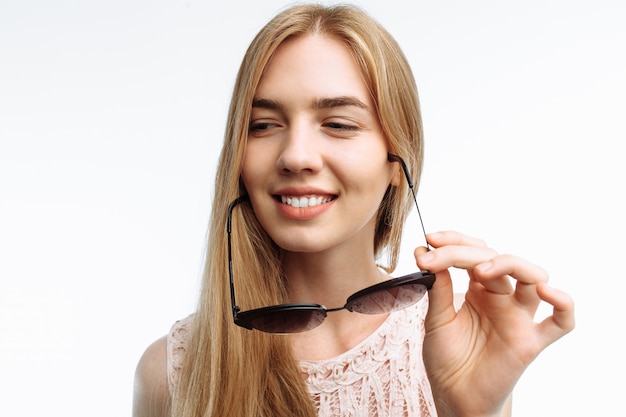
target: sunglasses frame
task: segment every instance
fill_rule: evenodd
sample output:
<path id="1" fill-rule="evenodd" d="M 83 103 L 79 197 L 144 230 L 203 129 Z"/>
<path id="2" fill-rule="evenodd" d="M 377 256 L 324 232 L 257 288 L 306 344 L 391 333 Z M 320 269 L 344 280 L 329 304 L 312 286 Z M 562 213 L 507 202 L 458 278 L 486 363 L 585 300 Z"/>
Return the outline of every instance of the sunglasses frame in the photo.
<path id="1" fill-rule="evenodd" d="M 304 312 L 317 313 L 320 318 L 319 323 L 312 327 L 288 333 L 309 330 L 322 323 L 328 313 L 345 309 L 352 312 L 354 304 L 363 297 L 381 291 L 390 290 L 394 288 L 412 284 L 421 284 L 429 291 L 436 280 L 435 275 L 426 270 L 421 270 L 417 272 L 384 281 L 365 288 L 356 292 L 347 298 L 345 306 L 330 308 L 314 303 L 291 303 L 269 306 L 243 311 L 239 307 L 236 302 L 232 256 L 231 236 L 232 232 L 232 212 L 234 207 L 249 200 L 249 196 L 245 193 L 229 204 L 228 209 L 227 224 L 228 264 L 231 305 L 234 323 L 239 326 L 250 330 L 255 329 L 266 332 L 275 332 L 256 328 L 253 323 L 257 319 L 276 312 Z M 389 162 L 400 162 L 414 200 L 427 248 L 430 250 L 430 246 L 427 241 L 426 234 L 413 185 L 409 171 L 403 159 L 396 155 L 388 153 Z"/>

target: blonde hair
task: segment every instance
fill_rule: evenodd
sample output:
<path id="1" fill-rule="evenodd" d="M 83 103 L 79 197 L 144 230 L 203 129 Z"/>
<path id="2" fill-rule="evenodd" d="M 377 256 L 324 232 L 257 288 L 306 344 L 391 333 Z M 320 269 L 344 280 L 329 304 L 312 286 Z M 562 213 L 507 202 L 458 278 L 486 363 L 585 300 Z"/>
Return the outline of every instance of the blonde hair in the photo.
<path id="1" fill-rule="evenodd" d="M 264 69 L 277 48 L 286 40 L 314 33 L 319 33 L 344 42 L 352 53 L 370 90 L 390 152 L 401 156 L 405 161 L 416 184 L 419 180 L 423 149 L 421 118 L 416 87 L 409 64 L 393 37 L 366 13 L 354 6 L 325 6 L 313 4 L 290 7 L 276 16 L 257 34 L 246 52 L 237 77 L 230 107 L 224 143 L 219 160 L 201 294 L 181 372 L 173 395 L 172 414 L 178 417 L 217 416 L 316 416 L 297 363 L 291 352 L 288 336 L 279 336 L 243 329 L 233 324 L 229 290 L 226 225 L 228 204 L 246 191 L 240 177 L 248 132 L 248 126 L 253 98 Z M 280 251 L 260 226 L 247 203 L 234 209 L 232 236 L 233 268 L 239 304 L 246 309 L 286 302 L 286 294 L 280 259 Z M 404 180 L 399 187 L 389 187 L 381 203 L 377 221 L 374 246 L 377 258 L 385 254 L 388 262 L 384 267 L 390 271 L 396 267 L 403 224 L 411 208 L 411 198 Z"/>

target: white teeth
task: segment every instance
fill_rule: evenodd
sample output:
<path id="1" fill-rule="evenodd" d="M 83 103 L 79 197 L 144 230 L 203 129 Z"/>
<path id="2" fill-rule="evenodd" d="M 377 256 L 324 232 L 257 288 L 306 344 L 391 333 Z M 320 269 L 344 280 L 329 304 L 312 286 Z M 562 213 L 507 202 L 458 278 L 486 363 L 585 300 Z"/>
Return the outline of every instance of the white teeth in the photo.
<path id="1" fill-rule="evenodd" d="M 327 202 L 331 200 L 330 198 L 316 197 L 291 197 L 281 196 L 282 203 L 287 204 L 295 208 L 303 208 L 316 206 Z"/>

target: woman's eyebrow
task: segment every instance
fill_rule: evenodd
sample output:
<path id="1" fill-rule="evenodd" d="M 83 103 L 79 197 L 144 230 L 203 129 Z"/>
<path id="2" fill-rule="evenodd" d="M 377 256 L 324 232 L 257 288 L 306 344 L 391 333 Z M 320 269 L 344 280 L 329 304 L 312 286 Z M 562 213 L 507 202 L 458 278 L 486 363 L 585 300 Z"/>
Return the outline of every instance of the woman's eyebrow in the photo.
<path id="1" fill-rule="evenodd" d="M 350 106 L 354 106 L 360 108 L 364 110 L 369 111 L 369 107 L 359 99 L 354 96 L 338 96 L 340 97 L 323 98 L 316 100 L 313 107 L 317 109 L 323 109 L 328 108 Z"/>
<path id="2" fill-rule="evenodd" d="M 282 109 L 282 105 L 277 101 L 270 99 L 261 98 L 257 98 L 252 100 L 252 108 L 262 108 L 272 110 L 280 110 Z"/>

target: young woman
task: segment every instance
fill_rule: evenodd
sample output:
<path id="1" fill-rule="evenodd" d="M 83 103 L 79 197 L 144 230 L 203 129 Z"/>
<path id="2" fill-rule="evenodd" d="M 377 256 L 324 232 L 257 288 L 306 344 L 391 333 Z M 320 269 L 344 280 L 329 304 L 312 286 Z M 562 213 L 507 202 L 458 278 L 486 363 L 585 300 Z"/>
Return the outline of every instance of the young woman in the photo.
<path id="1" fill-rule="evenodd" d="M 173 325 L 171 332 L 148 348 L 137 368 L 134 416 L 461 416 L 499 416 L 507 412 L 506 402 L 522 372 L 543 349 L 574 327 L 573 303 L 569 296 L 546 285 L 547 275 L 541 268 L 514 256 L 500 255 L 479 240 L 450 231 L 428 235 L 428 247 L 416 248 L 415 255 L 420 272 L 398 279 L 390 276 L 396 265 L 403 224 L 412 206 L 422 161 L 423 139 L 416 86 L 405 57 L 392 37 L 361 10 L 346 6 L 301 5 L 282 12 L 262 29 L 247 50 L 236 81 L 216 182 L 204 279 L 197 312 Z M 461 309 L 455 310 L 449 267 L 466 269 L 471 280 Z M 553 315 L 538 324 L 532 318 L 541 300 L 553 305 Z"/>

